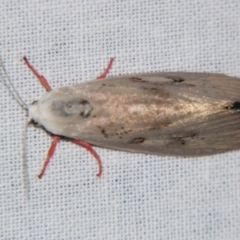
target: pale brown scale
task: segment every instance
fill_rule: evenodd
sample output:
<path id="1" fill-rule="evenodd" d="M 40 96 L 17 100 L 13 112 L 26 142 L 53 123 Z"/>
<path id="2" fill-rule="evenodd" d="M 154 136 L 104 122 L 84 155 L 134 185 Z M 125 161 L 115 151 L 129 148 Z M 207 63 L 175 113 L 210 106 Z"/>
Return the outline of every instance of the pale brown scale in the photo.
<path id="1" fill-rule="evenodd" d="M 54 134 L 77 139 L 102 147 L 134 152 L 140 152 L 154 154 L 160 154 L 188 156 L 198 156 L 219 153 L 240 148 L 240 79 L 219 74 L 189 73 L 175 72 L 177 73 L 153 73 L 107 78 L 100 81 L 95 80 L 72 86 L 55 89 L 43 96 L 37 103 L 29 107 L 31 117 L 50 132 Z"/>

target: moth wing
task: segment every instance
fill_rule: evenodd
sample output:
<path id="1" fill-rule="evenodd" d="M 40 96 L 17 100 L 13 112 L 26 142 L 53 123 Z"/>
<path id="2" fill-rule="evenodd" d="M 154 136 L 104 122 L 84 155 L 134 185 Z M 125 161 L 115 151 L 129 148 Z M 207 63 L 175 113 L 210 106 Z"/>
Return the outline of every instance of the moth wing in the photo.
<path id="1" fill-rule="evenodd" d="M 121 79 L 107 79 L 106 83 L 111 81 L 116 85 L 113 87 L 120 87 L 122 92 L 129 90 L 129 82 L 136 81 L 139 87 L 131 88 L 131 94 L 139 95 L 143 92 L 138 89 L 155 86 L 157 88 L 169 93 L 171 99 L 175 100 L 184 99 L 189 96 L 193 96 L 201 102 L 214 102 L 222 110 L 214 112 L 209 111 L 203 119 L 197 111 L 190 116 L 183 116 L 183 118 L 173 117 L 169 120 L 172 124 L 161 125 L 158 129 L 150 125 L 146 128 L 135 129 L 133 124 L 131 127 L 132 132 L 128 132 L 128 124 L 122 126 L 127 131 L 123 131 L 119 142 L 119 136 L 114 136 L 114 132 L 109 127 L 104 130 L 105 139 L 103 139 L 96 134 L 93 143 L 105 147 L 127 151 L 166 155 L 193 156 L 199 156 L 219 153 L 240 148 L 240 79 L 226 76 L 222 74 L 190 73 L 177 73 L 160 73 L 146 74 L 126 76 Z"/>
<path id="2" fill-rule="evenodd" d="M 167 127 L 164 133 L 160 130 L 156 130 L 144 133 L 135 133 L 128 139 L 129 143 L 120 145 L 118 149 L 127 150 L 135 152 L 152 153 L 163 155 L 188 156 L 198 156 L 215 154 L 238 149 L 240 148 L 240 132 L 239 128 L 240 120 L 240 115 L 239 114 L 223 115 L 217 115 L 204 122 L 196 122 L 192 125 L 174 127 Z"/>

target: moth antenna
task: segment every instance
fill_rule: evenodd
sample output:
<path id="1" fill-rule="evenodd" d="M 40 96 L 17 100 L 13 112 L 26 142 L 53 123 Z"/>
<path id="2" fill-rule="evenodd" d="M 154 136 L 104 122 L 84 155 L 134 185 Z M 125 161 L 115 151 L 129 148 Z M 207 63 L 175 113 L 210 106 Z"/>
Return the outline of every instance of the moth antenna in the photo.
<path id="1" fill-rule="evenodd" d="M 26 156 L 26 138 L 27 128 L 32 119 L 28 119 L 24 127 L 23 131 L 23 135 L 22 140 L 23 140 L 22 149 L 22 161 L 23 177 L 23 181 L 25 192 L 26 198 L 29 199 L 29 177 L 27 165 Z M 5 68 L 2 60 L 0 56 L 0 67 L 7 81 L 3 81 L 9 92 L 15 100 L 20 106 L 22 108 L 27 111 L 28 111 L 28 107 L 26 103 L 23 101 L 13 84 Z"/>
<path id="2" fill-rule="evenodd" d="M 23 183 L 25 191 L 26 198 L 29 199 L 29 196 L 30 188 L 28 168 L 26 154 L 26 140 L 27 130 L 28 126 L 32 120 L 33 119 L 28 119 L 24 127 L 22 141 L 22 163 L 23 179 Z"/>
<path id="3" fill-rule="evenodd" d="M 27 105 L 22 99 L 17 91 L 14 86 L 5 68 L 2 60 L 0 56 L 0 66 L 5 77 L 6 77 L 7 81 L 3 81 L 10 93 L 13 97 L 15 100 L 21 107 L 22 108 L 27 111 L 28 110 L 28 106 Z M 10 88 L 9 86 L 10 84 Z"/>

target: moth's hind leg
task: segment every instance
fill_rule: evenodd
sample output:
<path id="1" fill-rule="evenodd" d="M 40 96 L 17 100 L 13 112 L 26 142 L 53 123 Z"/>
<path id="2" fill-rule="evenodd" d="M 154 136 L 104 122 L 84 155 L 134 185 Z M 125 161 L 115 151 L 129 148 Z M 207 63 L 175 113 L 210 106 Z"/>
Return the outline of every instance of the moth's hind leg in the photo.
<path id="1" fill-rule="evenodd" d="M 54 135 L 53 138 L 52 142 L 48 151 L 48 153 L 46 158 L 41 169 L 40 173 L 38 174 L 38 178 L 41 179 L 44 174 L 49 163 L 51 158 L 53 155 L 55 151 L 56 146 L 60 138 L 60 136 Z"/>
<path id="2" fill-rule="evenodd" d="M 103 171 L 102 167 L 102 163 L 100 158 L 96 151 L 92 148 L 92 145 L 86 142 L 80 141 L 82 140 L 75 139 L 71 139 L 72 141 L 73 142 L 85 148 L 93 155 L 97 162 L 99 168 L 97 176 L 100 177 L 101 177 Z"/>
<path id="3" fill-rule="evenodd" d="M 107 67 L 100 76 L 97 77 L 97 79 L 105 78 L 106 76 L 109 72 L 112 66 L 114 59 L 115 58 L 110 58 L 110 60 L 107 66 Z"/>
<path id="4" fill-rule="evenodd" d="M 31 65 L 25 56 L 23 58 L 24 61 L 28 67 L 38 79 L 43 87 L 47 90 L 45 91 L 51 91 L 52 89 L 49 84 L 47 80 L 44 76 L 39 74 L 35 68 Z"/>
<path id="5" fill-rule="evenodd" d="M 52 156 L 53 156 L 57 144 L 61 137 L 54 134 L 52 142 L 48 151 L 47 156 L 44 162 L 41 170 L 38 176 L 40 180 L 44 174 Z M 96 160 L 99 167 L 98 175 L 96 176 L 101 177 L 103 171 L 102 169 L 102 165 L 101 160 L 99 156 L 89 143 L 76 139 L 71 139 L 72 141 L 73 142 L 85 148 L 93 155 Z M 51 91 L 52 89 L 49 84 L 47 80 L 44 76 L 39 74 L 35 68 L 31 65 L 25 56 L 22 58 L 28 67 L 38 79 L 43 87 L 47 90 L 45 91 Z M 101 75 L 96 78 L 98 79 L 105 78 L 106 76 L 109 72 L 114 60 L 114 58 L 110 58 L 110 60 L 107 67 Z"/>

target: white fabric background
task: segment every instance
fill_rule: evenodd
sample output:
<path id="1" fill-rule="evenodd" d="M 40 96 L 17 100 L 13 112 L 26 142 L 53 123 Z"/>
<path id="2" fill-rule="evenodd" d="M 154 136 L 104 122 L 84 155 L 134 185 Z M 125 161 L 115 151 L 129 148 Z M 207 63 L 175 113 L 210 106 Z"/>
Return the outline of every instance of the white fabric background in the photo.
<path id="1" fill-rule="evenodd" d="M 112 239 L 236 239 L 240 239 L 240 151 L 232 152 L 214 156 L 190 159 L 134 154 L 104 149 L 95 147 L 103 162 L 104 172 L 101 180 L 96 177 L 97 167 L 94 159 L 87 151 L 69 142 L 61 141 L 43 179 L 39 181 L 36 177 L 52 139 L 41 129 L 29 127 L 27 135 L 27 155 L 30 186 L 30 199 L 26 201 L 22 179 L 21 155 L 23 126 L 26 120 L 26 113 L 19 107 L 1 82 L 0 87 L 1 120 L 0 179 L 0 239 Z M 110 75 L 157 71 L 194 71 L 223 72 L 230 75 L 240 77 L 240 0 L 195 0 L 166 1 L 154 0 L 110 1 L 105 0 L 85 1 L 16 1 L 2 0 L 0 6 L 0 54 L 15 86 L 24 100 L 29 103 L 39 98 L 45 92 L 20 59 L 26 55 L 38 70 L 46 77 L 53 88 L 77 83 L 95 78 L 104 68 L 111 56 L 116 58 Z"/>

